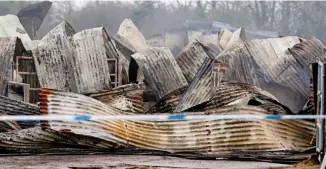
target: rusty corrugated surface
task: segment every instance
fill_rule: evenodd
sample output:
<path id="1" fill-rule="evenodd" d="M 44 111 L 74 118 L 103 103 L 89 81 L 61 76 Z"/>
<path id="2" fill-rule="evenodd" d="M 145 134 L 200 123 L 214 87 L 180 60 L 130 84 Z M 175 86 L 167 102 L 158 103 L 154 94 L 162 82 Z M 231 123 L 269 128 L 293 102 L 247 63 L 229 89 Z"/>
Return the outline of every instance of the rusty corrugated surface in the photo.
<path id="1" fill-rule="evenodd" d="M 196 40 L 186 46 L 178 56 L 176 59 L 178 64 L 180 67 L 184 75 L 188 82 L 189 83 L 191 82 L 200 68 L 204 61 L 208 56 L 207 55 L 200 44 L 201 41 L 199 42 Z"/>
<path id="2" fill-rule="evenodd" d="M 302 109 L 309 96 L 309 72 L 305 72 L 303 68 L 302 68 L 287 49 L 300 42 L 298 37 L 284 37 L 282 38 L 273 38 L 261 40 L 256 40 L 248 41 L 224 52 L 219 56 L 218 60 L 228 65 L 229 68 L 223 79 L 225 81 L 236 81 L 255 85 L 271 93 L 282 103 L 290 107 L 293 112 L 296 112 Z"/>
<path id="3" fill-rule="evenodd" d="M 40 114 L 40 110 L 39 107 L 33 104 L 8 98 L 9 97 L 0 96 L 0 113 L 4 113 L 8 115 L 38 115 Z M 34 126 L 38 124 L 40 122 L 36 121 L 21 121 L 17 123 L 23 128 L 26 128 Z"/>
<path id="4" fill-rule="evenodd" d="M 175 112 L 181 112 L 191 108 L 208 101 L 211 99 L 213 92 L 214 88 L 213 87 L 213 75 L 212 77 L 213 66 L 215 62 L 215 57 L 217 57 L 219 53 L 219 49 L 216 46 L 212 45 L 204 46 L 199 42 L 197 42 L 202 48 L 207 56 L 187 89 L 178 105 L 176 107 L 174 111 Z"/>
<path id="5" fill-rule="evenodd" d="M 309 66 L 310 63 L 321 61 L 321 62 L 325 62 L 326 60 L 326 54 L 325 47 L 322 43 L 321 41 L 314 37 L 311 37 L 295 45 L 291 48 L 289 48 L 289 51 L 302 67 L 304 67 L 306 71 L 310 71 Z"/>
<path id="6" fill-rule="evenodd" d="M 126 112 L 142 113 L 144 112 L 143 101 L 143 90 L 144 86 L 136 84 L 128 84 L 126 85 L 120 86 L 109 91 L 102 92 L 89 94 L 89 96 L 99 100 L 111 106 Z"/>
<path id="7" fill-rule="evenodd" d="M 75 33 L 72 27 L 65 21 L 64 21 L 53 29 L 46 35 L 42 39 L 35 50 L 33 50 L 33 56 L 37 74 L 38 74 L 39 82 L 41 87 L 51 88 L 60 90 L 65 91 L 77 91 L 75 86 L 74 77 L 72 69 L 72 53 L 69 47 L 68 41 L 68 37 L 71 37 Z"/>
<path id="8" fill-rule="evenodd" d="M 144 79 L 147 83 L 149 88 L 155 91 L 156 97 L 159 99 L 163 97 L 167 94 L 175 90 L 188 85 L 188 84 L 181 70 L 172 54 L 169 49 L 165 48 L 156 48 L 152 47 L 154 48 L 150 48 L 143 53 L 145 57 L 144 60 L 144 64 L 142 68 L 144 75 Z"/>
<path id="9" fill-rule="evenodd" d="M 158 150 L 174 153 L 196 153 L 209 156 L 218 157 L 227 157 L 236 151 L 249 152 L 257 152 L 284 151 L 299 152 L 313 146 L 310 143 L 315 131 L 314 124 L 311 122 L 300 120 L 202 120 L 194 121 L 84 121 L 80 122 L 68 121 L 50 121 L 47 126 L 56 131 L 64 130 L 77 134 L 103 139 L 110 142 L 127 147 L 134 146 L 141 149 Z M 42 98 L 41 108 L 44 114 L 61 115 L 117 115 L 130 114 L 118 110 L 94 99 L 81 95 L 70 93 L 59 92 L 47 89 L 41 90 Z M 268 110 L 258 106 L 241 106 L 230 106 L 217 109 L 211 109 L 204 112 L 191 113 L 194 114 L 252 114 L 261 115 L 272 114 Z"/>
<path id="10" fill-rule="evenodd" d="M 53 151 L 61 152 L 66 151 L 70 152 L 90 149 L 94 149 L 91 151 L 95 151 L 99 149 L 107 149 L 114 148 L 115 144 L 114 143 L 110 143 L 106 141 L 95 138 L 83 136 L 76 135 L 68 133 L 61 132 L 55 131 L 48 129 L 41 129 L 41 127 L 34 127 L 28 129 L 18 130 L 4 133 L 0 133 L 0 139 L 1 141 L 0 148 L 2 152 L 17 152 L 24 153 L 22 152 L 32 153 L 36 153 L 41 152 L 50 153 Z"/>
<path id="11" fill-rule="evenodd" d="M 100 27 L 86 30 L 79 32 L 73 35 L 71 48 L 73 55 L 73 70 L 76 87 L 78 93 L 88 93 L 100 91 L 107 90 L 111 88 L 111 81 L 108 72 L 110 72 L 110 69 L 114 69 L 113 65 L 109 65 L 107 61 L 108 58 L 114 59 L 118 59 L 118 54 L 116 50 L 110 40 L 104 28 Z"/>
<path id="12" fill-rule="evenodd" d="M 179 103 L 182 97 L 182 96 L 186 91 L 188 87 L 189 86 L 185 86 L 172 92 L 168 94 L 162 98 L 157 102 L 156 101 L 155 105 L 150 108 L 145 112 L 149 114 L 159 113 L 166 112 L 164 113 L 172 112 L 174 112 L 173 111 Z"/>
<path id="13" fill-rule="evenodd" d="M 15 121 L 1 121 L 0 124 L 0 132 L 5 132 L 15 130 L 21 130 L 21 128 L 17 122 Z M 7 116 L 7 114 L 5 113 L 0 113 L 0 116 Z"/>

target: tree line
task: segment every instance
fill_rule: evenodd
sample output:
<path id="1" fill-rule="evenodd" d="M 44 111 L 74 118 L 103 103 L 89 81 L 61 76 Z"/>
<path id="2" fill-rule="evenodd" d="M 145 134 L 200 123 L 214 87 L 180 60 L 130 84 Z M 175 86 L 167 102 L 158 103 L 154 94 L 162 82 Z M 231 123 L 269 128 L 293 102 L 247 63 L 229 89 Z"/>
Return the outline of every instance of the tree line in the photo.
<path id="1" fill-rule="evenodd" d="M 66 19 L 77 31 L 89 28 L 102 26 L 105 27 L 110 35 L 114 35 L 117 31 L 120 24 L 125 18 L 130 18 L 137 25 L 144 35 L 148 38 L 155 34 L 159 34 L 171 30 L 182 28 L 185 20 L 208 21 L 215 21 L 227 23 L 233 26 L 272 31 L 278 32 L 281 35 L 295 35 L 303 37 L 315 36 L 326 43 L 326 36 L 325 31 L 326 25 L 326 2 L 318 1 L 221 1 L 184 1 L 172 0 L 168 2 L 154 1 L 135 1 L 131 2 L 111 1 L 90 1 L 78 9 L 74 1 L 60 1 L 54 2 L 38 33 L 40 38 L 43 36 L 56 25 Z M 13 13 L 18 12 L 21 7 L 27 4 L 36 2 L 20 1 L 16 1 L 10 2 L 0 1 L 0 14 Z"/>

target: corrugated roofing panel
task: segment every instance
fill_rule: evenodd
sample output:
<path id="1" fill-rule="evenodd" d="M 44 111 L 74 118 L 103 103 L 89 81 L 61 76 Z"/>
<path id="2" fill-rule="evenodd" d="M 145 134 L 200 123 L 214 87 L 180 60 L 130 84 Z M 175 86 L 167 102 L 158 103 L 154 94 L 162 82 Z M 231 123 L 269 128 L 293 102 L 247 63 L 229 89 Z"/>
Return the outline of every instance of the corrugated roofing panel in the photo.
<path id="1" fill-rule="evenodd" d="M 38 106 L 33 104 L 8 98 L 9 97 L 0 96 L 0 112 L 9 115 L 38 115 L 40 114 L 40 110 Z M 21 121 L 17 123 L 23 128 L 25 128 L 37 125 L 40 122 L 36 121 Z"/>
<path id="2" fill-rule="evenodd" d="M 73 71 L 75 82 L 77 89 L 78 93 L 87 93 L 100 91 L 107 90 L 111 88 L 111 82 L 109 73 L 111 69 L 115 69 L 114 67 L 110 68 L 107 59 L 111 58 L 115 59 L 119 58 L 117 52 L 111 42 L 108 40 L 109 38 L 105 31 L 102 27 L 100 28 L 95 28 L 82 31 L 75 34 L 72 39 L 72 43 L 71 47 L 73 63 Z M 115 65 L 110 65 L 111 66 Z"/>
<path id="3" fill-rule="evenodd" d="M 188 84 L 181 70 L 173 56 L 171 52 L 166 48 L 153 48 L 149 48 L 145 53 L 143 53 L 145 57 L 143 69 L 144 75 L 144 79 L 148 84 L 149 88 L 150 88 L 157 92 L 155 93 L 158 99 L 162 98 L 167 94 L 175 90 L 185 86 Z"/>
<path id="4" fill-rule="evenodd" d="M 289 51 L 298 62 L 306 71 L 310 71 L 309 66 L 311 63 L 320 61 L 322 62 L 326 62 L 326 52 L 325 47 L 322 43 L 321 41 L 314 37 L 311 37 L 306 40 L 302 41 L 291 48 L 289 48 Z"/>
<path id="5" fill-rule="evenodd" d="M 103 139 L 127 147 L 136 147 L 142 149 L 159 150 L 174 153 L 196 153 L 216 157 L 225 157 L 229 156 L 236 151 L 249 152 L 255 152 L 286 151 L 297 152 L 313 146 L 310 142 L 315 132 L 314 123 L 301 120 L 202 120 L 195 120 L 193 121 L 82 121 L 78 122 L 70 121 L 49 121 L 48 127 L 54 130 L 58 131 L 62 130 L 86 136 L 90 136 Z M 41 106 L 45 114 L 60 115 L 122 115 L 128 113 L 117 110 L 94 99 L 89 98 L 85 96 L 71 93 L 65 93 L 48 90 L 42 90 Z M 205 112 L 192 113 L 195 114 L 203 114 L 207 113 L 212 114 L 250 114 L 263 115 L 270 114 L 269 110 L 256 106 L 230 106 L 218 109 L 212 109 Z"/>
<path id="6" fill-rule="evenodd" d="M 97 93 L 93 93 L 89 95 L 89 96 L 99 100 L 105 103 L 123 111 L 129 112 L 140 113 L 144 113 L 143 100 L 143 90 L 144 86 L 136 84 L 129 84 L 121 86 L 120 86 L 109 91 L 105 91 Z"/>
<path id="7" fill-rule="evenodd" d="M 308 98 L 309 94 L 309 72 L 305 72 L 287 49 L 290 48 L 299 42 L 299 38 L 295 37 L 285 37 L 283 38 L 273 38 L 261 40 L 256 40 L 248 41 L 224 52 L 219 56 L 218 60 L 228 65 L 229 67 L 227 72 L 222 79 L 225 81 L 236 81 L 255 85 L 267 91 L 276 96 L 278 100 L 291 108 L 291 110 L 295 112 L 301 110 Z"/>
<path id="8" fill-rule="evenodd" d="M 129 50 L 135 53 L 138 52 L 142 52 L 146 50 L 149 46 L 145 38 L 133 22 L 129 19 L 125 19 L 121 24 L 119 28 L 118 32 L 114 39 L 121 45 L 125 47 Z M 119 49 L 122 53 L 123 51 Z"/>
<path id="9" fill-rule="evenodd" d="M 46 35 L 42 39 L 35 50 L 33 50 L 33 56 L 36 69 L 38 76 L 39 82 L 41 87 L 51 88 L 60 90 L 65 91 L 73 91 L 78 92 L 75 85 L 74 78 L 72 67 L 73 67 L 72 54 L 71 50 L 69 49 L 69 45 L 67 39 L 73 35 L 74 31 L 72 27 L 65 21 L 64 21 L 53 29 Z"/>

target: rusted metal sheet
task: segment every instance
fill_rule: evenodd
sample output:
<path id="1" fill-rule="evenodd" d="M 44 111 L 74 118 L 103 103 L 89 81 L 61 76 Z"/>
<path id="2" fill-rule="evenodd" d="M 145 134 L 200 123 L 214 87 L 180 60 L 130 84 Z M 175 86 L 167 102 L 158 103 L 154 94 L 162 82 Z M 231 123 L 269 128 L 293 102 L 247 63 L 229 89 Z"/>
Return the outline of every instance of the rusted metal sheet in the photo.
<path id="1" fill-rule="evenodd" d="M 309 65 L 311 63 L 320 61 L 322 62 L 326 62 L 326 52 L 325 47 L 322 43 L 321 41 L 314 37 L 311 37 L 306 40 L 301 40 L 301 42 L 295 45 L 291 48 L 289 48 L 289 50 L 290 52 L 300 65 L 300 66 L 304 67 L 305 70 L 310 72 Z"/>
<path id="2" fill-rule="evenodd" d="M 143 90 L 144 86 L 136 84 L 130 84 L 126 85 L 120 86 L 109 91 L 105 91 L 97 93 L 88 94 L 89 96 L 99 100 L 111 106 L 126 112 L 141 113 L 145 112 L 144 111 L 143 102 Z"/>
<path id="3" fill-rule="evenodd" d="M 191 108 L 208 101 L 211 99 L 213 93 L 214 87 L 212 72 L 213 70 L 213 66 L 215 62 L 215 57 L 217 57 L 219 53 L 219 49 L 213 45 L 210 45 L 208 48 L 199 42 L 197 42 L 201 47 L 204 51 L 204 52 L 207 56 L 193 79 L 184 95 L 183 95 L 181 100 L 174 110 L 174 112 L 180 112 L 185 111 Z"/>
<path id="4" fill-rule="evenodd" d="M 71 70 L 73 71 L 76 87 L 78 93 L 88 93 L 100 91 L 107 90 L 111 88 L 111 82 L 109 73 L 113 72 L 115 65 L 109 64 L 107 59 L 118 59 L 118 54 L 104 28 L 100 27 L 86 30 L 79 32 L 73 35 L 71 48 L 72 52 L 73 62 Z"/>
<path id="5" fill-rule="evenodd" d="M 39 80 L 40 86 L 43 87 L 56 89 L 64 91 L 72 91 L 77 92 L 77 91 L 74 79 L 74 72 L 72 69 L 73 62 L 72 61 L 72 53 L 69 47 L 68 40 L 67 42 L 68 37 L 72 37 L 75 33 L 72 27 L 65 21 L 64 21 L 53 29 L 46 35 L 42 39 L 35 50 L 33 52 L 34 61 Z"/>
<path id="6" fill-rule="evenodd" d="M 173 111 L 179 103 L 182 97 L 182 96 L 186 91 L 188 87 L 189 86 L 185 86 L 172 92 L 168 94 L 162 98 L 157 102 L 156 102 L 154 106 L 151 107 L 145 112 L 151 114 L 160 113 L 165 112 L 163 113 L 168 113 L 173 112 Z"/>
<path id="7" fill-rule="evenodd" d="M 72 91 L 78 93 L 87 93 L 107 90 L 111 88 L 111 84 L 118 85 L 118 71 L 119 57 L 117 51 L 113 45 L 104 28 L 96 28 L 82 31 L 76 34 L 67 22 L 63 22 L 47 34 L 41 41 L 37 48 L 33 53 L 34 60 L 41 87 L 44 87 L 56 89 L 64 91 Z"/>
<path id="8" fill-rule="evenodd" d="M 0 95 L 3 95 L 5 89 L 8 82 L 13 80 L 13 76 L 14 72 L 12 65 L 14 65 L 14 60 L 17 55 L 22 55 L 22 53 L 26 51 L 25 50 L 22 43 L 20 39 L 16 37 L 4 37 L 0 38 L 0 60 L 1 58 L 0 65 Z"/>
<path id="9" fill-rule="evenodd" d="M 314 146 L 310 143 L 315 131 L 313 122 L 298 120 L 196 120 L 193 121 L 83 121 L 79 122 L 69 121 L 49 121 L 47 127 L 57 131 L 69 131 L 76 134 L 98 138 L 108 141 L 116 145 L 120 145 L 126 147 L 136 147 L 141 149 L 158 150 L 173 153 L 194 153 L 214 157 L 229 157 L 235 152 L 251 152 L 264 153 L 274 151 L 282 151 L 301 152 L 308 148 Z M 118 115 L 129 114 L 85 96 L 77 94 L 59 92 L 47 89 L 41 91 L 42 96 L 41 103 L 42 113 L 53 115 Z M 251 114 L 260 115 L 273 114 L 269 110 L 258 106 L 239 106 L 228 106 L 217 109 L 211 109 L 204 112 L 191 113 L 194 114 Z M 70 110 L 74 107 L 74 111 Z M 285 112 L 280 113 L 285 115 Z"/>
<path id="10" fill-rule="evenodd" d="M 144 79 L 147 84 L 149 88 L 155 91 L 156 97 L 158 99 L 162 98 L 167 94 L 175 90 L 185 86 L 188 84 L 181 70 L 173 56 L 171 52 L 166 48 L 155 48 L 153 47 L 143 52 L 144 58 L 144 64 L 142 69 L 144 74 Z"/>
<path id="11" fill-rule="evenodd" d="M 273 94 L 282 103 L 288 106 L 294 112 L 300 111 L 308 98 L 309 94 L 309 72 L 305 72 L 302 68 L 288 51 L 288 49 L 298 43 L 299 43 L 299 38 L 295 37 L 285 37 L 281 38 L 273 38 L 261 40 L 256 40 L 248 41 L 224 52 L 219 56 L 218 60 L 223 63 L 227 64 L 229 67 L 228 71 L 223 77 L 223 81 L 238 81 L 255 85 Z"/>
<path id="12" fill-rule="evenodd" d="M 8 115 L 38 115 L 40 114 L 40 110 L 38 106 L 36 105 L 21 101 L 8 98 L 9 97 L 0 96 L 0 113 L 4 113 Z M 34 126 L 38 124 L 40 122 L 36 121 L 22 121 L 17 123 L 23 128 L 26 128 Z"/>
<path id="13" fill-rule="evenodd" d="M 1 121 L 0 124 L 0 132 L 5 132 L 15 130 L 21 130 L 21 128 L 17 122 L 15 121 Z M 0 116 L 5 116 L 8 115 L 4 113 L 0 113 Z"/>
<path id="14" fill-rule="evenodd" d="M 199 41 L 196 40 L 187 45 L 177 57 L 176 59 L 178 64 L 180 67 L 184 75 L 188 82 L 189 83 L 192 81 L 196 74 L 206 58 L 208 58 L 207 54 L 204 51 L 201 45 Z"/>
<path id="15" fill-rule="evenodd" d="M 95 151 L 98 149 L 109 149 L 114 147 L 114 143 L 109 143 L 106 141 L 84 136 L 80 136 L 68 133 L 60 132 L 47 129 L 43 129 L 40 127 L 27 128 L 29 129 L 17 130 L 13 131 L 4 133 L 0 133 L 0 139 L 1 141 L 0 148 L 2 152 L 25 152 L 34 153 L 41 152 L 50 153 L 53 151 L 62 151 L 69 147 L 68 151 L 77 151 L 81 149 L 87 150 L 91 147 Z"/>

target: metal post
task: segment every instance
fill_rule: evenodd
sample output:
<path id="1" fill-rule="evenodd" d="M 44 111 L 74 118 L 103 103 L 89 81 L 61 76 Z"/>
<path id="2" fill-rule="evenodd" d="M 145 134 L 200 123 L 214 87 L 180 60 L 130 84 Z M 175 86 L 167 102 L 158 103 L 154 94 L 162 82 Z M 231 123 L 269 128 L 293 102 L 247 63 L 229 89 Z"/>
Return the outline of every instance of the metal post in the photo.
<path id="1" fill-rule="evenodd" d="M 324 63 L 323 65 L 320 61 L 318 64 L 318 76 L 317 95 L 317 103 L 316 108 L 318 116 L 319 115 L 324 115 L 324 111 L 325 107 L 324 102 L 325 97 L 324 76 L 325 72 Z M 324 153 L 324 130 L 325 120 L 320 118 L 316 120 L 317 124 L 316 137 L 316 150 L 318 155 L 318 159 L 321 163 L 323 161 Z"/>

